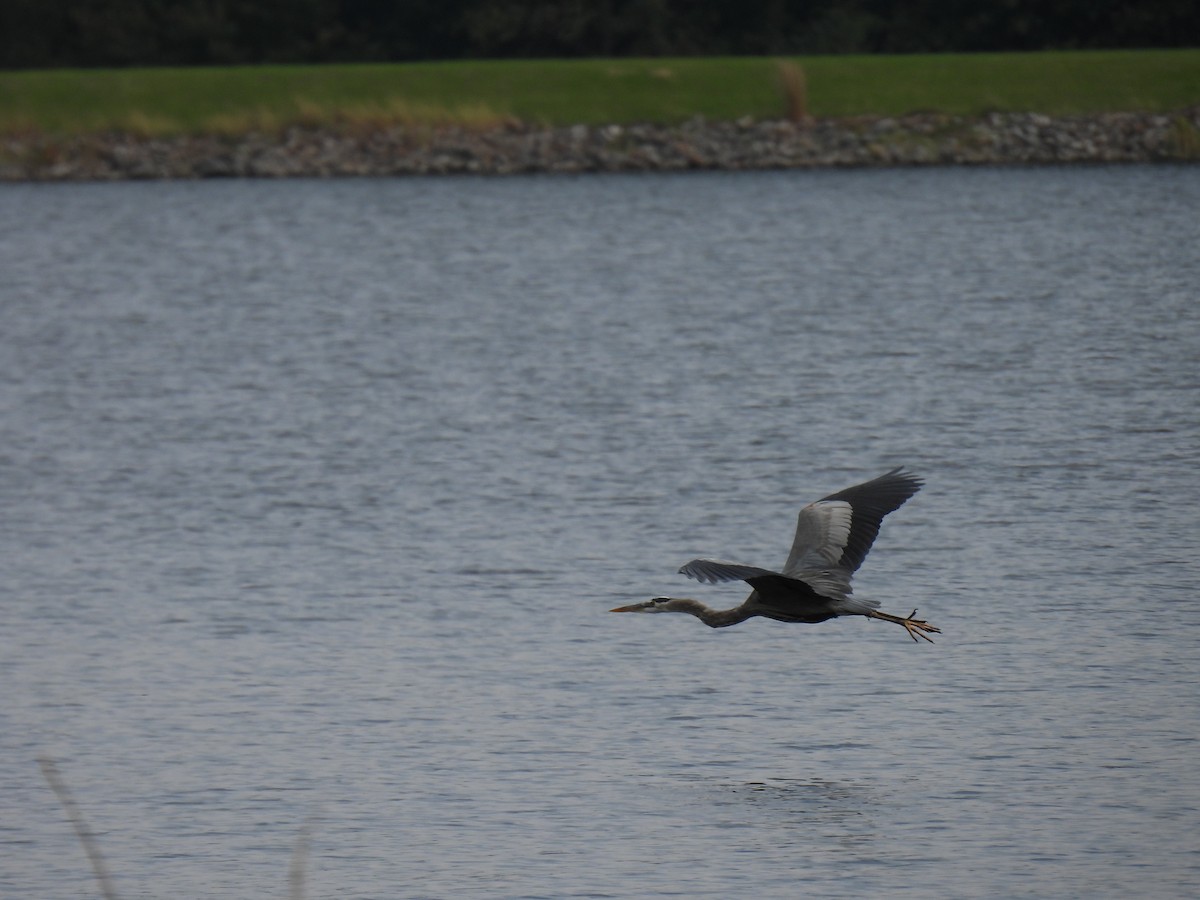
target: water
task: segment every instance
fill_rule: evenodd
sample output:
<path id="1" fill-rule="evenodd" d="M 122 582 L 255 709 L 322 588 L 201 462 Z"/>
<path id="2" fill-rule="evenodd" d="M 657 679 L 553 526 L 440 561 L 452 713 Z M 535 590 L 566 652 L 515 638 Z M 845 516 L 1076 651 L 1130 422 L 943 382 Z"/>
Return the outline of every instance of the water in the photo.
<path id="1" fill-rule="evenodd" d="M 290 864 L 301 864 L 308 897 L 1187 896 L 1200 886 L 1198 456 L 1200 444 L 1200 169 L 1130 167 L 463 180 L 12 186 L 0 188 L 0 616 L 0 895 L 96 896 L 88 860 L 35 760 L 54 758 L 94 832 L 122 897 L 286 896 Z M 916 607 L 944 632 L 936 645 L 914 645 L 896 626 L 856 618 L 796 627 L 760 620 L 716 632 L 685 616 L 609 616 L 611 606 L 665 593 L 732 607 L 744 591 L 689 583 L 673 571 L 699 554 L 781 565 L 799 505 L 902 463 L 927 477 L 927 488 L 888 521 L 856 585 L 896 614 Z"/>

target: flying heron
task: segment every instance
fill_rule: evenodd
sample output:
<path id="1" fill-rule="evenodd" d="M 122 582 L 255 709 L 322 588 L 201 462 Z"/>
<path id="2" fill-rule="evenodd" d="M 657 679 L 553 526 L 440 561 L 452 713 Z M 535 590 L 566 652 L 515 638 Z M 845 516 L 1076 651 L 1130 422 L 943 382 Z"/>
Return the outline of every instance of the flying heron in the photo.
<path id="1" fill-rule="evenodd" d="M 899 467 L 873 480 L 840 491 L 808 505 L 800 511 L 793 545 L 781 572 L 716 559 L 698 558 L 680 567 L 679 572 L 705 584 L 742 580 L 754 589 L 739 607 L 717 611 L 693 599 L 660 597 L 611 610 L 615 612 L 678 612 L 692 614 L 711 627 L 725 627 L 759 615 L 782 622 L 817 623 L 840 616 L 859 615 L 902 625 L 913 640 L 923 639 L 932 643 L 929 633 L 940 633 L 940 629 L 916 618 L 916 609 L 906 618 L 878 611 L 878 602 L 852 597 L 851 577 L 863 562 L 877 536 L 884 516 L 900 507 L 921 488 L 923 481 Z"/>

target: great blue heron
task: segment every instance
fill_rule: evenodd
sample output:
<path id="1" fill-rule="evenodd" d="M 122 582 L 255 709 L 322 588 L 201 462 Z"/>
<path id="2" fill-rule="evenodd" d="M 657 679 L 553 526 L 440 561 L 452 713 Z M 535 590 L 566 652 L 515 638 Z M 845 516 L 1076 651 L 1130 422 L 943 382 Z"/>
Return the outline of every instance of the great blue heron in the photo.
<path id="1" fill-rule="evenodd" d="M 615 612 L 688 612 L 713 628 L 734 625 L 756 615 L 784 622 L 817 623 L 839 616 L 860 615 L 902 625 L 915 642 L 919 638 L 932 642 L 928 635 L 941 630 L 915 617 L 917 610 L 905 618 L 878 611 L 878 602 L 852 597 L 851 577 L 864 560 L 878 534 L 882 519 L 912 497 L 924 483 L 917 477 L 898 468 L 868 482 L 839 491 L 804 507 L 799 514 L 794 543 L 781 572 L 715 559 L 698 558 L 680 567 L 679 572 L 703 583 L 743 580 L 755 589 L 739 607 L 716 611 L 693 599 L 660 597 L 611 610 Z"/>

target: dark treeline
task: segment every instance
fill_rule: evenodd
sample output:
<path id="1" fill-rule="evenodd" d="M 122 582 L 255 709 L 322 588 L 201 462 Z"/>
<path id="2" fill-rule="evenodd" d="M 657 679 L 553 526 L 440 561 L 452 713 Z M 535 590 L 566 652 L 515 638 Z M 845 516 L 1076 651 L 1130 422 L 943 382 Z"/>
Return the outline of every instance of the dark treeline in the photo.
<path id="1" fill-rule="evenodd" d="M 1200 42 L 1200 4 L 1193 0 L 810 0 L 450 0 L 0 0 L 0 67 L 7 68 L 429 60 L 467 58 L 937 52 L 1194 46 Z"/>

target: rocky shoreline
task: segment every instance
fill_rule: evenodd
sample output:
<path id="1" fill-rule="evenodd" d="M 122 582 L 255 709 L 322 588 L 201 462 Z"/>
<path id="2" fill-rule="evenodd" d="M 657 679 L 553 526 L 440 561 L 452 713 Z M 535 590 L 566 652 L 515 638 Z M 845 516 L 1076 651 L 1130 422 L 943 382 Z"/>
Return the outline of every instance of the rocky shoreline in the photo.
<path id="1" fill-rule="evenodd" d="M 294 127 L 277 134 L 201 135 L 154 138 L 112 133 L 59 139 L 45 135 L 0 137 L 0 181 L 83 181 L 87 180 L 317 177 L 723 170 L 944 165 L 1006 165 L 1177 162 L 1200 162 L 1200 105 L 1171 114 L 1117 113 L 1053 118 L 1037 114 L 994 113 L 977 119 L 921 113 L 901 117 L 824 120 L 708 122 L 698 119 L 679 125 L 537 127 L 514 123 L 491 129 L 400 127 L 365 130 Z"/>

